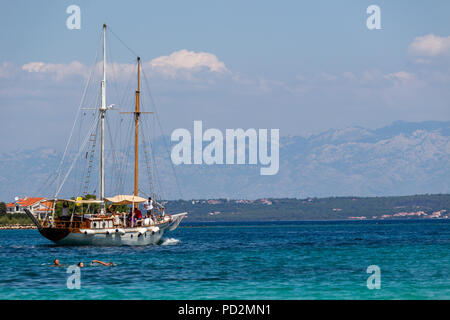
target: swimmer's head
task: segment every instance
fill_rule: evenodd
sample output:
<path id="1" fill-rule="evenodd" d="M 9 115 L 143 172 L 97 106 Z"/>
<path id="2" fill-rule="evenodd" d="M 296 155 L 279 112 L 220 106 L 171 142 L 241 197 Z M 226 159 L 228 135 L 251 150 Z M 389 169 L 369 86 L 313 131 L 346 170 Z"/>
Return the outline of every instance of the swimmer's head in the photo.
<path id="1" fill-rule="evenodd" d="M 59 260 L 57 259 L 54 260 L 54 265 L 57 266 L 61 265 L 60 264 Z"/>
<path id="2" fill-rule="evenodd" d="M 78 267 L 82 268 L 83 266 L 84 268 L 84 263 L 83 262 L 79 262 L 78 265 Z"/>

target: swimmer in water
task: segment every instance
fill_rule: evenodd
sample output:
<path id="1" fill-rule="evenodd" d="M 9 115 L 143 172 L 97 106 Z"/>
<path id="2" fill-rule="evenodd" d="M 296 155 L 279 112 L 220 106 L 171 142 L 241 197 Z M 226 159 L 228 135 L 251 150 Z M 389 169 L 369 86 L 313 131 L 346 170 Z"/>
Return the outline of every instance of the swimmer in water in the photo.
<path id="1" fill-rule="evenodd" d="M 56 258 L 53 262 L 53 266 L 61 266 L 60 261 L 57 259 Z"/>
<path id="2" fill-rule="evenodd" d="M 92 264 L 96 263 L 106 266 L 111 266 L 114 264 L 111 262 L 106 263 L 98 260 L 94 260 L 93 259 Z"/>
<path id="3" fill-rule="evenodd" d="M 83 268 L 84 267 L 84 263 L 83 262 L 79 262 L 78 265 L 78 267 Z"/>

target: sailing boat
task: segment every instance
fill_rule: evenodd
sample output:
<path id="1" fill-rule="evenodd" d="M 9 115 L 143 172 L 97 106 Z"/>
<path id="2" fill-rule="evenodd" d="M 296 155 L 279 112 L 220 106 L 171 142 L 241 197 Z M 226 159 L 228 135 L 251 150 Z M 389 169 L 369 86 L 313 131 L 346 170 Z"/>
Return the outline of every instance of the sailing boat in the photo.
<path id="1" fill-rule="evenodd" d="M 99 166 L 100 184 L 100 199 L 84 199 L 80 197 L 69 199 L 61 199 L 55 198 L 50 200 L 52 212 L 43 218 L 37 217 L 29 210 L 24 210 L 43 236 L 59 245 L 104 245 L 108 246 L 125 245 L 143 245 L 158 244 L 166 231 L 171 231 L 177 228 L 182 219 L 186 217 L 187 212 L 175 214 L 166 214 L 164 206 L 154 201 L 154 206 L 150 216 L 146 218 L 135 217 L 139 204 L 149 202 L 144 198 L 139 196 L 138 177 L 139 117 L 144 113 L 140 109 L 140 72 L 141 64 L 139 56 L 137 60 L 138 65 L 137 78 L 137 89 L 135 93 L 135 112 L 129 112 L 135 116 L 134 189 L 134 193 L 130 195 L 116 195 L 112 197 L 105 197 L 105 114 L 112 107 L 106 105 L 106 25 L 103 25 L 103 78 L 101 82 L 101 105 L 98 109 L 100 126 L 100 162 Z M 124 212 L 106 213 L 107 203 L 109 207 L 131 205 L 129 213 Z M 55 216 L 56 204 L 64 202 L 63 212 L 67 211 L 61 216 Z M 98 212 L 91 214 L 85 214 L 83 207 L 98 207 Z M 68 203 L 79 210 L 73 210 L 71 216 L 67 214 Z"/>

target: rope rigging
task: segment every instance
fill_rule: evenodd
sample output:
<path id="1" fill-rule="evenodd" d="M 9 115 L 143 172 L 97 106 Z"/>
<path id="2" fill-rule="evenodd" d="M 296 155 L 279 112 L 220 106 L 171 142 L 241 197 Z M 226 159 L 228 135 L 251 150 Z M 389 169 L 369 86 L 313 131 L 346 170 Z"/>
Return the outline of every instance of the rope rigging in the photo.
<path id="1" fill-rule="evenodd" d="M 141 134 L 142 138 L 142 142 L 144 151 L 145 160 L 147 177 L 148 178 L 149 190 L 152 195 L 153 198 L 156 198 L 153 185 L 152 178 L 152 172 L 150 166 L 149 156 L 148 153 L 149 149 L 147 147 L 144 131 L 144 126 L 142 126 Z"/>
<path id="2" fill-rule="evenodd" d="M 88 166 L 84 187 L 83 194 L 85 197 L 88 193 L 89 183 L 92 170 L 96 144 L 97 141 L 98 125 L 97 126 L 95 132 L 91 133 L 89 140 L 90 143 L 91 141 L 91 150 L 86 152 L 86 157 L 85 155 L 86 160 L 88 157 L 88 155 L 90 152 Z"/>
<path id="3" fill-rule="evenodd" d="M 101 74 L 100 64 L 98 64 L 99 50 L 97 49 L 95 59 L 84 88 L 81 101 L 65 148 L 57 169 L 55 173 L 50 174 L 44 184 L 50 186 L 56 183 L 55 199 L 60 194 L 64 185 L 71 175 L 70 181 L 74 180 L 74 192 L 85 196 L 89 193 L 96 167 L 96 150 L 98 146 L 100 120 L 98 107 L 101 99 L 100 91 L 96 83 L 92 84 L 96 75 Z M 170 162 L 170 169 L 174 177 L 175 185 L 181 198 L 183 198 L 181 187 L 174 165 L 170 159 L 170 153 L 167 141 L 150 88 L 149 82 L 143 65 L 141 69 L 144 78 L 145 86 L 141 100 L 141 109 L 138 113 L 147 113 L 148 109 L 155 113 L 157 125 L 153 126 L 148 118 L 139 116 L 140 140 L 144 156 L 141 160 L 146 166 L 139 170 L 146 175 L 146 192 L 142 192 L 142 187 L 138 190 L 143 194 L 150 194 L 155 199 L 168 199 L 170 195 L 163 190 L 167 187 L 167 175 L 163 175 L 163 180 L 158 169 L 158 159 L 155 153 L 156 149 L 152 142 L 151 136 L 156 136 L 156 129 L 160 130 L 161 138 L 166 154 L 159 158 Z M 109 147 L 105 152 L 108 156 L 107 169 L 108 193 L 113 192 L 119 194 L 132 193 L 130 184 L 133 143 L 134 127 L 134 117 L 129 117 L 126 121 L 123 116 L 118 116 L 108 113 L 105 117 L 105 121 Z M 124 72 L 118 72 L 117 67 L 122 71 L 130 64 L 120 65 L 110 62 L 110 68 L 112 76 L 108 83 L 112 83 L 111 87 L 114 99 L 109 96 L 108 100 L 117 101 L 120 109 L 133 105 L 134 90 L 132 88 L 134 83 L 132 73 Z M 109 28 L 108 31 L 128 50 L 136 57 L 137 54 Z M 62 171 L 70 157 L 72 161 L 64 176 Z M 77 147 L 78 153 L 70 153 L 70 145 Z M 111 45 L 108 41 L 109 56 L 113 61 Z M 94 99 L 89 98 L 88 93 L 95 89 Z M 82 110 L 91 109 L 96 111 L 91 113 Z M 83 123 L 87 120 L 89 124 L 87 129 Z M 95 108 L 83 108 L 90 105 Z M 73 138 L 78 135 L 78 142 Z M 119 85 L 126 82 L 125 86 Z M 74 129 L 79 124 L 78 130 Z M 125 75 L 129 75 L 128 80 Z M 85 134 L 85 139 L 81 138 Z M 156 188 L 160 193 L 156 193 Z M 92 118 L 88 119 L 91 114 Z"/>
<path id="4" fill-rule="evenodd" d="M 153 106 L 157 122 L 162 134 L 162 139 L 164 143 L 165 149 L 166 152 L 169 160 L 171 159 L 170 154 L 169 148 L 167 142 L 165 138 L 166 136 L 160 121 L 158 114 L 157 108 L 152 95 L 151 92 L 149 84 L 144 68 L 142 69 L 143 73 L 145 82 L 150 99 L 151 103 Z M 175 178 L 176 186 L 181 198 L 183 198 L 183 195 L 179 181 L 174 165 L 171 160 L 170 162 L 172 171 Z"/>

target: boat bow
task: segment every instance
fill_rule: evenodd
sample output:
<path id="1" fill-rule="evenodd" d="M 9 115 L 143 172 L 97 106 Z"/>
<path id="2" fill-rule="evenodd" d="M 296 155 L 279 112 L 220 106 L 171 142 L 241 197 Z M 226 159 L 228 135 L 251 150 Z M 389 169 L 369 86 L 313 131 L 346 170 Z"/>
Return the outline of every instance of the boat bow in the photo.
<path id="1" fill-rule="evenodd" d="M 182 219 L 186 217 L 187 213 L 188 212 L 183 212 L 185 213 L 181 213 L 173 215 L 172 216 L 172 221 L 169 225 L 169 229 L 167 230 L 171 231 L 175 230 L 178 226 Z"/>

